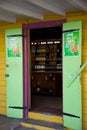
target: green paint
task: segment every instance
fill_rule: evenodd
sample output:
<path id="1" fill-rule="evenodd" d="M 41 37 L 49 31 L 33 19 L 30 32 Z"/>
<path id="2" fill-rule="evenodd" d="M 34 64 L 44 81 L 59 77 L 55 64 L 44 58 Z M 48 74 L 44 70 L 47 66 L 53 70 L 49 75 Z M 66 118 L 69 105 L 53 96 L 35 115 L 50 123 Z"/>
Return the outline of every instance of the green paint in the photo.
<path id="1" fill-rule="evenodd" d="M 78 31 L 73 31 L 64 33 L 64 50 L 65 56 L 74 56 L 79 54 L 79 31 L 77 30 Z"/>
<path id="2" fill-rule="evenodd" d="M 6 63 L 8 66 L 6 69 L 6 74 L 9 74 L 9 77 L 6 78 L 7 86 L 7 116 L 10 117 L 23 118 L 23 109 L 19 109 L 9 108 L 12 107 L 23 107 L 23 61 L 22 57 L 23 59 L 22 52 L 23 54 L 22 49 L 22 37 L 20 36 L 8 36 L 11 35 L 21 35 L 22 33 L 22 29 L 20 28 L 16 29 L 10 29 L 6 30 Z"/>
<path id="3" fill-rule="evenodd" d="M 81 42 L 82 37 L 82 33 L 81 35 L 82 29 L 82 25 L 81 21 L 77 21 L 75 22 L 65 23 L 63 26 L 63 32 L 64 30 L 63 37 L 63 112 L 69 114 L 77 116 L 78 118 L 67 115 L 65 115 L 63 116 L 64 122 L 64 126 L 70 128 L 74 129 L 75 130 L 82 130 L 82 105 L 81 88 L 81 82 L 80 78 L 81 74 L 78 75 L 81 69 L 80 70 L 81 60 L 81 46 L 82 40 Z M 72 45 L 75 45 L 75 48 L 71 49 Z M 77 30 L 75 31 L 68 31 L 66 30 Z M 68 37 L 68 41 L 67 39 Z M 67 45 L 68 44 L 70 45 Z"/>
<path id="4" fill-rule="evenodd" d="M 78 77 L 79 75 L 80 77 L 80 75 L 84 69 L 87 65 L 87 60 L 81 67 L 79 71 L 77 72 L 75 77 L 73 78 L 71 78 L 73 79 L 69 81 L 67 87 L 70 87 L 73 83 Z"/>
<path id="5" fill-rule="evenodd" d="M 16 37 L 7 37 L 7 47 L 8 57 L 20 57 L 20 45 L 19 47 L 20 38 Z"/>

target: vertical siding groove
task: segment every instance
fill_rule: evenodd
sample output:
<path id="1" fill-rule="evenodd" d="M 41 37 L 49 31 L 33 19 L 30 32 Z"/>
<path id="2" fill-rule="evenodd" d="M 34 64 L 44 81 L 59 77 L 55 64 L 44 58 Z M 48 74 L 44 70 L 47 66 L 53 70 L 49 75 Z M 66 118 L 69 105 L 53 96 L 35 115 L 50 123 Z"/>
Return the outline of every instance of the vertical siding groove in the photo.
<path id="1" fill-rule="evenodd" d="M 6 114 L 6 81 L 5 74 L 6 70 L 5 63 L 6 65 L 5 60 L 6 62 L 5 57 L 5 29 L 8 28 L 13 28 L 22 27 L 22 23 L 28 22 L 29 23 L 40 22 L 40 21 L 32 19 L 27 19 L 27 18 L 25 19 L 17 20 L 17 23 L 15 24 L 10 24 L 9 22 L 9 24 L 5 22 L 4 24 L 4 22 L 0 22 L 0 23 L 2 26 L 0 28 L 0 114 Z M 87 59 L 87 13 L 85 13 L 81 11 L 77 12 L 67 13 L 66 17 L 61 17 L 57 15 L 48 15 L 44 17 L 44 21 L 53 20 L 57 20 L 65 18 L 67 19 L 67 22 L 73 21 L 82 20 L 83 25 L 82 38 L 83 36 L 82 43 L 82 63 L 84 63 Z M 83 122 L 83 130 L 87 130 L 87 67 L 86 67 L 83 72 L 82 75 L 82 105 L 83 105 L 82 109 L 83 111 L 82 110 L 83 120 L 82 118 Z"/>

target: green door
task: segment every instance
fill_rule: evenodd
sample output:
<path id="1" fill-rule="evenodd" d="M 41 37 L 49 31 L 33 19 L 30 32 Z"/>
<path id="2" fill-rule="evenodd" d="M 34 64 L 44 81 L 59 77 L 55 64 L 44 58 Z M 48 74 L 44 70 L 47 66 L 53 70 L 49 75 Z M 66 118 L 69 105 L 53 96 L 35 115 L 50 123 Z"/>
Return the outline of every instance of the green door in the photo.
<path id="1" fill-rule="evenodd" d="M 6 30 L 5 37 L 6 35 L 6 73 L 7 95 L 7 116 L 10 117 L 23 118 L 23 59 L 22 52 L 23 54 L 22 49 L 22 29 L 20 28 L 16 28 L 18 29 L 10 29 Z"/>
<path id="2" fill-rule="evenodd" d="M 63 26 L 63 114 L 64 126 L 70 128 L 74 129 L 75 130 L 82 130 L 82 108 L 81 85 L 81 77 L 80 79 L 81 73 L 79 76 L 78 73 L 80 72 L 81 62 L 81 45 L 82 33 L 81 35 L 82 29 L 82 23 L 81 21 L 77 21 L 75 22 L 65 23 Z"/>

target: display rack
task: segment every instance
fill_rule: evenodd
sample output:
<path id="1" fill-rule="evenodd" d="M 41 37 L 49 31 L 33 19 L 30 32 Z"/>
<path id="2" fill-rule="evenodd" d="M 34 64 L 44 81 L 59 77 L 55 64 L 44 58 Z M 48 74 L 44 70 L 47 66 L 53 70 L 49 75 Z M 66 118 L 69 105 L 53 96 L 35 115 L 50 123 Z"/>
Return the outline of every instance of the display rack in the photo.
<path id="1" fill-rule="evenodd" d="M 60 40 L 56 40 L 50 39 L 52 40 L 40 41 L 35 41 L 31 42 L 32 58 L 32 67 L 33 71 L 42 71 L 40 70 L 47 71 L 53 71 L 57 70 L 62 69 L 62 53 L 61 40 L 59 39 Z"/>
<path id="2" fill-rule="evenodd" d="M 39 94 L 60 95 L 62 94 L 61 90 L 62 76 L 62 46 L 61 39 L 50 39 L 46 40 L 41 40 L 31 41 L 31 54 L 32 70 L 32 92 L 35 94 Z M 58 81 L 60 85 L 58 86 Z M 59 87 L 60 86 L 60 89 Z"/>

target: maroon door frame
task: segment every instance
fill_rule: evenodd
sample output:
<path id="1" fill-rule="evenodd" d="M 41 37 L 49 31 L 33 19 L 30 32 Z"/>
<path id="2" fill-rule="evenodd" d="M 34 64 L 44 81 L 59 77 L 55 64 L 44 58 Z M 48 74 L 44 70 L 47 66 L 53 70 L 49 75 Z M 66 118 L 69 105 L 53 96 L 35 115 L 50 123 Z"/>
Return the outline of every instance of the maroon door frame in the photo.
<path id="1" fill-rule="evenodd" d="M 28 72 L 29 74 L 28 67 L 30 69 L 28 66 L 28 46 L 29 40 L 28 41 L 29 37 L 28 33 L 29 35 L 29 30 L 32 29 L 40 28 L 49 27 L 62 26 L 64 22 L 65 24 L 66 20 L 67 19 L 63 19 L 61 20 L 55 20 L 43 22 L 34 23 L 28 24 L 23 24 L 22 29 L 23 27 L 23 58 L 24 68 L 23 66 L 24 70 L 24 118 L 28 118 L 28 110 L 29 112 L 28 103 L 28 89 L 29 85 L 28 78 Z"/>

